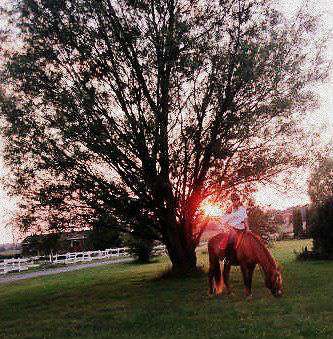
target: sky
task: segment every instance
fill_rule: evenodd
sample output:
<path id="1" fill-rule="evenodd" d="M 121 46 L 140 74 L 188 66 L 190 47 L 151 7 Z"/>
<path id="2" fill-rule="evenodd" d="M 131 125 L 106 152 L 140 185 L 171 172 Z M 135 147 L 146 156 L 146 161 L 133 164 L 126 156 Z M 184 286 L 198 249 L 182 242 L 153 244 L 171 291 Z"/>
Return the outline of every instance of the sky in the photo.
<path id="1" fill-rule="evenodd" d="M 308 175 L 303 169 L 294 174 L 296 179 L 298 188 L 287 193 L 276 187 L 271 185 L 259 186 L 259 189 L 255 196 L 258 203 L 264 206 L 269 206 L 279 209 L 284 209 L 292 206 L 306 204 L 309 200 L 306 190 L 306 183 Z M 320 99 L 320 108 L 313 114 L 311 119 L 306 123 L 315 127 L 323 124 L 327 126 L 323 133 L 323 138 L 327 139 L 333 136 L 333 82 L 331 78 L 329 81 L 316 89 Z M 6 191 L 2 189 L 0 184 L 0 243 L 13 242 L 13 233 L 10 225 L 6 225 L 15 211 L 16 202 L 7 195 Z M 333 31 L 333 0 L 309 0 L 308 5 L 312 13 L 323 13 L 323 17 L 321 24 L 323 30 L 329 30 Z M 304 5 L 304 0 L 277 0 L 278 5 L 287 16 L 292 15 L 298 7 Z M 1 139 L 0 141 L 0 174 L 5 175 L 5 169 L 3 164 L 3 160 L 1 156 Z M 333 38 L 329 42 L 328 55 L 333 61 Z"/>
<path id="2" fill-rule="evenodd" d="M 258 192 L 255 194 L 257 202 L 263 205 L 270 206 L 281 209 L 287 208 L 291 206 L 305 204 L 309 202 L 309 197 L 307 193 L 307 179 L 309 174 L 301 168 L 295 175 L 298 189 L 285 193 L 280 190 L 268 185 L 260 186 Z M 323 125 L 326 127 L 321 130 L 323 139 L 328 140 L 333 137 L 333 73 L 328 82 L 318 87 L 316 90 L 320 98 L 320 108 L 311 114 L 306 124 L 316 129 Z M 329 58 L 333 60 L 333 0 L 309 0 L 308 5 L 312 13 L 322 13 L 323 17 L 321 23 L 322 29 L 331 32 L 327 52 Z M 277 0 L 283 11 L 287 16 L 291 15 L 306 1 L 300 0 Z"/>

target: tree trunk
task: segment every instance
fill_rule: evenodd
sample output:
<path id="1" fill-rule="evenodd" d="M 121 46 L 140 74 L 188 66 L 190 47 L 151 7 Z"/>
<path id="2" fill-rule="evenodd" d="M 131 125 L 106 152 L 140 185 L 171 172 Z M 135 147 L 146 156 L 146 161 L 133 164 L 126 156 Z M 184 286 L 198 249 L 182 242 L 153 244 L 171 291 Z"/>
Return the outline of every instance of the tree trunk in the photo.
<path id="1" fill-rule="evenodd" d="M 178 245 L 170 247 L 168 245 L 167 247 L 170 259 L 172 263 L 172 270 L 176 272 L 183 273 L 189 272 L 196 271 L 197 267 L 197 261 L 196 254 L 195 250 L 188 249 L 182 248 Z"/>
<path id="2" fill-rule="evenodd" d="M 191 227 L 187 227 L 186 222 L 182 223 L 177 222 L 175 204 L 170 181 L 167 186 L 162 186 L 168 208 L 161 210 L 160 218 L 162 229 L 162 233 L 164 244 L 166 245 L 169 256 L 172 263 L 172 270 L 181 273 L 192 272 L 197 270 L 196 266 L 197 262 L 194 241 Z"/>
<path id="3" fill-rule="evenodd" d="M 192 242 L 190 241 L 188 236 L 185 236 L 184 230 L 180 224 L 170 226 L 167 230 L 163 235 L 163 239 L 168 251 L 169 257 L 172 263 L 172 270 L 176 272 L 181 273 L 192 272 L 197 270 L 197 261 L 195 249 Z"/>

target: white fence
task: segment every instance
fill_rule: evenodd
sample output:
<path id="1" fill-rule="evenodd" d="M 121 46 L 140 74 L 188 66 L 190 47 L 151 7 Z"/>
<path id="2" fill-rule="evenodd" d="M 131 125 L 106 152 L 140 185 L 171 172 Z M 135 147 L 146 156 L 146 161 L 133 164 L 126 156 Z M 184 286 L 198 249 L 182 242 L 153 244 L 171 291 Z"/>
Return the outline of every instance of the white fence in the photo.
<path id="1" fill-rule="evenodd" d="M 5 274 L 11 272 L 15 272 L 15 271 L 19 272 L 27 270 L 30 268 L 34 267 L 38 267 L 39 265 L 34 263 L 34 262 L 31 258 L 23 259 L 19 258 L 21 259 L 5 259 L 4 261 L 0 262 L 0 274 Z"/>
<path id="2" fill-rule="evenodd" d="M 157 245 L 159 246 L 155 246 L 153 249 L 152 255 L 155 256 L 167 255 L 167 250 L 165 245 Z"/>
<path id="3" fill-rule="evenodd" d="M 87 262 L 95 260 L 107 259 L 116 258 L 122 257 L 123 258 L 131 256 L 128 247 L 118 248 L 108 249 L 101 251 L 74 252 L 70 253 L 51 255 L 49 257 L 49 263 L 54 264 L 70 264 L 82 262 Z M 5 274 L 11 272 L 17 271 L 19 272 L 27 270 L 33 267 L 38 267 L 39 265 L 34 263 L 37 261 L 42 259 L 44 257 L 32 257 L 30 258 L 10 259 L 6 259 L 0 263 L 0 274 Z M 152 254 L 153 256 L 157 256 L 166 254 L 166 249 L 164 245 L 160 245 L 154 247 Z"/>
<path id="4" fill-rule="evenodd" d="M 109 259 L 115 257 L 126 257 L 130 256 L 127 246 L 122 248 L 107 249 L 102 251 L 75 252 L 63 254 L 58 254 L 51 256 L 50 254 L 50 263 L 55 264 L 59 264 L 63 263 L 68 264 L 74 263 L 91 261 L 96 259 L 100 260 L 101 259 Z"/>
<path id="5" fill-rule="evenodd" d="M 130 257 L 129 248 L 127 247 L 123 247 L 121 248 L 117 248 L 95 251 L 79 252 L 75 252 L 63 254 L 58 254 L 51 256 L 50 254 L 50 263 L 55 264 L 69 264 L 81 262 L 88 262 L 94 260 L 108 259 L 120 257 Z M 165 254 L 166 250 L 164 245 L 160 245 L 154 247 L 152 254 L 156 256 Z"/>

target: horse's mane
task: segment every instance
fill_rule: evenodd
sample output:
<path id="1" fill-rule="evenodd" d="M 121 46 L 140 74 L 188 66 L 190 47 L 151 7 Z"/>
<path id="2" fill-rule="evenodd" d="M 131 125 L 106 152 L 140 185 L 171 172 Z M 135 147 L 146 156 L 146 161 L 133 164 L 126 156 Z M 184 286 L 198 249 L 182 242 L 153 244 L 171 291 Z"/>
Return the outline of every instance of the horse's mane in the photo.
<path id="1" fill-rule="evenodd" d="M 249 232 L 244 233 L 243 238 L 239 244 L 240 248 L 246 256 L 250 257 L 255 258 L 258 263 L 266 273 L 267 272 L 277 268 L 276 262 L 270 253 L 265 243 L 262 238 L 253 232 L 249 231 Z"/>

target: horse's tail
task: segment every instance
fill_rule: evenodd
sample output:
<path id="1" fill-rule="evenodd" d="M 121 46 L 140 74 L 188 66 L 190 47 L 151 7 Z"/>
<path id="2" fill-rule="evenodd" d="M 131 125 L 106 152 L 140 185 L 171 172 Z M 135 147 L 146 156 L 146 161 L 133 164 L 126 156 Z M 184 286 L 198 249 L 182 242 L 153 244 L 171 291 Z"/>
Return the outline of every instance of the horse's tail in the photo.
<path id="1" fill-rule="evenodd" d="M 216 250 L 212 245 L 212 243 L 208 243 L 209 263 L 209 293 L 212 294 L 215 292 L 217 294 L 221 294 L 223 289 L 223 280 L 221 272 L 220 262 L 218 254 L 217 255 Z"/>

